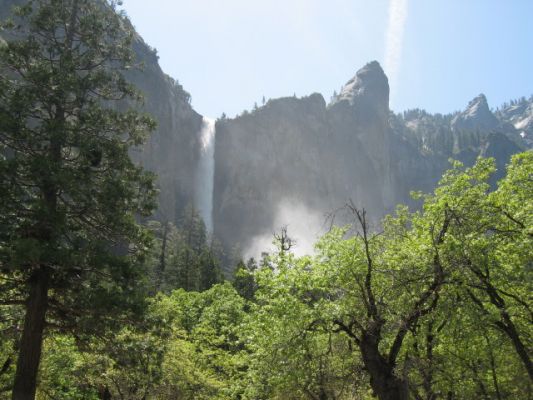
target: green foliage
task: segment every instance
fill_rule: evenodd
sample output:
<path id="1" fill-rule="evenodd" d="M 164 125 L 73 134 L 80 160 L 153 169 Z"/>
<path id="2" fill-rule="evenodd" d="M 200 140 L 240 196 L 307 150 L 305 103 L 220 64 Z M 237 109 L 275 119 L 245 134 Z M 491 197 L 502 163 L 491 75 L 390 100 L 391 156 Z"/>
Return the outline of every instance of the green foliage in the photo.
<path id="1" fill-rule="evenodd" d="M 236 291 L 244 298 L 248 300 L 253 300 L 254 296 L 257 289 L 257 284 L 253 273 L 257 270 L 257 265 L 254 258 L 250 258 L 246 264 L 241 260 L 237 265 L 234 271 L 233 281 L 232 283 Z"/>
<path id="2" fill-rule="evenodd" d="M 156 293 L 157 291 L 170 292 L 175 289 L 180 288 L 190 291 L 206 291 L 214 285 L 223 281 L 220 265 L 223 254 L 223 250 L 215 238 L 208 238 L 204 223 L 194 207 L 190 206 L 185 209 L 177 227 L 171 223 L 161 224 L 155 221 L 148 223 L 149 228 L 154 234 L 156 240 L 150 252 L 150 256 L 146 263 L 149 270 L 152 289 L 151 292 Z"/>
<path id="3" fill-rule="evenodd" d="M 87 368 L 91 363 L 91 357 L 77 350 L 76 344 L 72 338 L 58 335 L 48 339 L 45 345 L 46 350 L 42 362 L 47 367 L 41 372 L 38 397 L 43 399 L 72 400 L 98 399 L 97 389 L 94 385 L 94 375 L 91 373 L 87 373 Z"/>
<path id="4" fill-rule="evenodd" d="M 244 394 L 245 399 L 265 398 L 280 399 L 321 398 L 341 398 L 351 393 L 359 392 L 357 385 L 361 378 L 360 371 L 351 352 L 349 340 L 334 333 L 330 317 L 331 310 L 323 299 L 324 282 L 321 277 L 309 273 L 310 258 L 295 260 L 292 256 L 285 254 L 282 263 L 283 267 L 277 271 L 267 268 L 261 269 L 256 275 L 259 289 L 256 294 L 257 303 L 249 317 L 246 332 L 247 346 L 250 351 L 250 368 L 248 374 L 249 382 Z"/>
<path id="5" fill-rule="evenodd" d="M 139 264 L 150 243 L 149 232 L 136 222 L 136 217 L 149 215 L 155 206 L 154 176 L 133 163 L 129 156 L 130 148 L 141 145 L 156 123 L 151 118 L 137 111 L 141 95 L 124 79 L 123 72 L 135 66 L 131 46 L 133 35 L 125 26 L 123 18 L 115 12 L 114 3 L 100 3 L 88 0 L 36 0 L 17 8 L 13 22 L 3 26 L 10 30 L 11 41 L 0 47 L 0 285 L 0 303 L 8 305 L 28 304 L 19 347 L 19 366 L 15 375 L 14 396 L 33 396 L 38 360 L 46 323 L 48 331 L 77 332 L 80 338 L 118 326 L 116 321 L 141 312 L 142 296 L 137 285 L 138 279 L 143 272 Z M 19 324 L 21 320 L 11 320 L 12 327 Z M 7 309 L 5 316 L 14 313 Z"/>
<path id="6" fill-rule="evenodd" d="M 526 364 L 530 339 L 531 247 L 533 152 L 515 155 L 506 176 L 492 193 L 487 182 L 494 169 L 493 161 L 480 159 L 471 169 L 455 162 L 432 195 L 417 195 L 424 201 L 423 210 L 412 213 L 405 207 L 398 207 L 395 215 L 384 219 L 381 233 L 365 232 L 364 213 L 353 209 L 356 229 L 335 227 L 316 244 L 316 255 L 296 258 L 279 239 L 277 253 L 265 256 L 258 267 L 253 259 L 237 266 L 233 283 L 217 284 L 202 292 L 179 289 L 152 297 L 143 323 L 134 327 L 124 327 L 112 337 L 79 341 L 63 335 L 47 339 L 39 392 L 42 398 L 101 398 L 106 389 L 113 398 L 146 399 L 342 399 L 401 398 L 404 388 L 409 399 L 530 398 L 532 388 Z M 401 383 L 391 397 L 375 385 L 378 380 L 383 387 Z M 169 244 L 180 237 L 179 228 L 167 228 Z M 378 362 L 391 369 L 389 375 L 379 376 Z M 189 236 L 199 238 L 198 245 L 205 246 L 201 229 Z M 151 224 L 156 236 L 161 237 L 162 230 Z M 169 261 L 177 250 L 169 250 Z M 520 353 L 522 343 L 527 357 Z M 11 348 L 7 337 L 3 345 Z"/>
<path id="7" fill-rule="evenodd" d="M 3 293 L 9 292 L 15 298 L 25 298 L 25 282 L 35 269 L 48 266 L 52 299 L 49 317 L 60 324 L 67 318 L 76 318 L 76 327 L 84 324 L 74 314 L 89 316 L 94 305 L 101 314 L 105 305 L 121 309 L 133 299 L 132 292 L 136 271 L 131 268 L 133 259 L 120 247 L 127 244 L 133 254 L 144 251 L 150 241 L 146 233 L 135 221 L 135 215 L 149 213 L 154 206 L 153 176 L 132 163 L 128 154 L 129 147 L 141 144 L 147 133 L 155 127 L 152 119 L 132 109 L 121 111 L 109 107 L 115 99 L 140 99 L 139 95 L 121 74 L 132 66 L 131 33 L 125 31 L 119 16 L 109 9 L 84 0 L 75 3 L 52 0 L 30 3 L 19 10 L 18 17 L 25 19 L 27 28 L 15 32 L 17 38 L 0 49 L 0 68 L 3 72 L 0 95 L 0 145 L 4 156 L 0 161 L 0 190 L 2 198 L 0 209 L 0 264 L 9 278 L 3 284 Z M 76 25 L 65 31 L 62 22 L 68 24 L 75 14 Z M 117 293 L 124 294 L 122 303 Z M 80 310 L 76 314 L 66 310 Z"/>
<path id="8" fill-rule="evenodd" d="M 372 391 L 380 398 L 390 398 L 379 389 L 398 380 L 403 382 L 393 398 L 402 398 L 402 384 L 414 398 L 528 398 L 531 389 L 528 375 L 531 314 L 528 294 L 531 290 L 532 238 L 531 234 L 533 157 L 531 152 L 514 156 L 505 178 L 493 193 L 487 181 L 494 170 L 494 161 L 480 159 L 474 167 L 464 170 L 458 162 L 444 176 L 434 194 L 425 196 L 423 211 L 410 214 L 406 208 L 398 208 L 397 214 L 384 219 L 383 233 L 366 235 L 361 225 L 358 234 L 346 236 L 348 229 L 335 228 L 318 243 L 316 256 L 297 260 L 282 251 L 274 258 L 274 269 L 264 268 L 256 274 L 259 289 L 255 296 L 257 304 L 250 318 L 248 344 L 251 351 L 249 378 L 252 382 L 245 393 L 248 398 L 365 398 Z M 384 380 L 374 362 L 380 363 L 396 372 Z M 364 224 L 364 214 L 354 210 L 357 222 Z"/>
<path id="9" fill-rule="evenodd" d="M 177 290 L 168 295 L 160 294 L 151 300 L 143 327 L 131 328 L 125 327 L 110 340 L 95 337 L 88 343 L 82 345 L 67 337 L 57 336 L 47 341 L 41 374 L 40 395 L 44 399 L 97 399 L 106 389 L 112 398 L 143 399 L 221 399 L 236 398 L 245 367 L 242 347 L 239 342 L 239 331 L 244 320 L 244 301 L 229 284 L 221 284 L 203 292 L 188 292 L 182 289 Z"/>

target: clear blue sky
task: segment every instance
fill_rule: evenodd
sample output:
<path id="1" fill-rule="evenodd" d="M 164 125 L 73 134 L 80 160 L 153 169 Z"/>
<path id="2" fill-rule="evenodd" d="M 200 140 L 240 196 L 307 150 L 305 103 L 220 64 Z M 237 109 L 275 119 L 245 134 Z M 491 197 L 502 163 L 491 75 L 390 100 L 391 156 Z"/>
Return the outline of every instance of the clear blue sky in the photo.
<path id="1" fill-rule="evenodd" d="M 260 103 L 262 97 L 272 98 L 296 94 L 301 96 L 316 92 L 322 93 L 327 100 L 368 61 L 377 60 L 385 67 L 392 89 L 391 108 L 396 111 L 418 107 L 434 112 L 446 113 L 464 108 L 469 100 L 483 91 L 493 108 L 510 99 L 533 94 L 533 0 L 179 0 L 124 0 L 123 7 L 146 42 L 157 49 L 163 70 L 181 83 L 191 93 L 193 107 L 204 116 L 218 117 L 223 112 L 231 116 L 253 107 L 254 102 Z"/>

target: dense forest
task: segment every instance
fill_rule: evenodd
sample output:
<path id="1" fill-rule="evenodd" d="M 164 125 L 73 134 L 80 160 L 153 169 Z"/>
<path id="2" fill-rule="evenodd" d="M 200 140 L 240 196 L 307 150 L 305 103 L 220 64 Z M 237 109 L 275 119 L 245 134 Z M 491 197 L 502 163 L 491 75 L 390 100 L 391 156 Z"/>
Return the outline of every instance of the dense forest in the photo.
<path id="1" fill-rule="evenodd" d="M 401 205 L 378 225 L 366 211 L 349 202 L 340 210 L 353 224 L 334 226 L 316 243 L 314 254 L 296 258 L 292 251 L 294 243 L 286 227 L 272 237 L 277 250 L 260 258 L 236 261 L 232 277 L 222 275 L 221 264 L 236 257 L 226 253 L 205 226 L 194 205 L 187 206 L 176 224 L 158 222 L 151 217 L 156 207 L 156 177 L 131 160 L 131 150 L 142 144 L 156 123 L 141 111 L 142 95 L 124 77 L 124 72 L 139 67 L 131 50 L 132 33 L 113 3 L 88 0 L 37 0 L 15 9 L 13 19 L 1 23 L 10 40 L 0 43 L 0 399 L 244 399 L 373 399 L 388 400 L 531 399 L 533 395 L 531 275 L 533 266 L 533 152 L 514 154 L 502 179 L 494 185 L 495 161 L 481 157 L 471 168 L 453 160 L 433 193 L 412 193 L 419 207 L 413 210 Z"/>

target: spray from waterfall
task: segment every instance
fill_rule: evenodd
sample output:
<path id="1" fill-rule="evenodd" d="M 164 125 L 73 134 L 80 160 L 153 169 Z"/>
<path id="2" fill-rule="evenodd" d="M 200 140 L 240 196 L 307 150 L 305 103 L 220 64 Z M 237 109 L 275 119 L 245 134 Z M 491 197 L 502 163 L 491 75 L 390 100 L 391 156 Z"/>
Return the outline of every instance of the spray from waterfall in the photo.
<path id="1" fill-rule="evenodd" d="M 213 229 L 213 219 L 212 215 L 213 209 L 214 168 L 215 120 L 205 117 L 204 116 L 200 133 L 200 142 L 201 146 L 200 157 L 196 174 L 195 191 L 195 203 L 200 215 L 205 223 L 207 231 L 212 233 Z"/>

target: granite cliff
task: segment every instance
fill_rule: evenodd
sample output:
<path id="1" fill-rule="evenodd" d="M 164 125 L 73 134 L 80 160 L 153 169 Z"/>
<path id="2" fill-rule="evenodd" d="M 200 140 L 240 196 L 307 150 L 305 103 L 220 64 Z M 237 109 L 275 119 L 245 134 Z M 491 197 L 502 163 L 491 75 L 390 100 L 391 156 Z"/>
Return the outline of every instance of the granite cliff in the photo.
<path id="1" fill-rule="evenodd" d="M 449 165 L 448 158 L 458 159 L 470 166 L 479 155 L 495 157 L 499 168 L 495 179 L 501 176 L 511 155 L 529 147 L 516 125 L 527 127 L 529 106 L 521 104 L 520 112 L 507 109 L 495 114 L 489 108 L 486 97 L 482 94 L 473 99 L 464 111 L 446 115 L 433 115 L 421 110 L 410 110 L 398 115 L 389 111 L 389 91 L 388 80 L 379 64 L 374 61 L 361 68 L 329 104 L 317 93 L 302 98 L 288 97 L 268 101 L 264 106 L 236 118 L 219 120 L 216 127 L 214 210 L 215 234 L 227 245 L 239 243 L 243 249 L 254 248 L 254 242 L 260 239 L 262 245 L 268 244 L 262 237 L 279 229 L 281 224 L 287 224 L 289 232 L 294 224 L 297 236 L 318 231 L 316 221 L 325 221 L 325 216 L 350 201 L 366 209 L 375 221 L 401 203 L 415 205 L 409 196 L 412 190 L 431 191 Z M 308 226 L 292 219 L 286 208 L 292 209 L 299 218 L 310 219 Z"/>
<path id="2" fill-rule="evenodd" d="M 328 106 L 321 95 L 316 93 L 303 98 L 290 97 L 272 100 L 252 113 L 231 120 L 218 120 L 216 128 L 214 208 L 215 235 L 227 243 L 239 243 L 246 250 L 258 236 L 278 230 L 278 223 L 288 224 L 290 233 L 293 220 L 281 221 L 276 215 L 283 214 L 283 208 L 305 209 L 309 216 L 323 216 L 346 203 L 351 198 L 374 214 L 382 214 L 384 209 L 392 207 L 393 197 L 390 188 L 390 153 L 391 135 L 388 122 L 388 101 L 389 91 L 387 79 L 378 63 L 373 62 L 363 68 L 347 83 L 339 96 Z M 309 227 L 311 231 L 320 227 Z"/>

